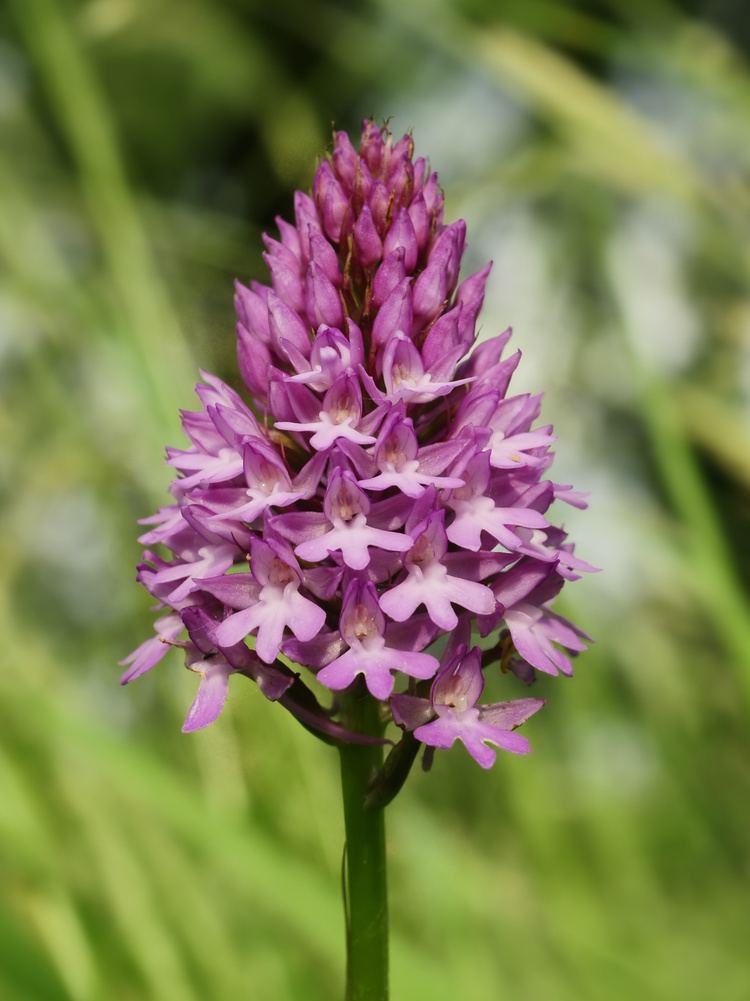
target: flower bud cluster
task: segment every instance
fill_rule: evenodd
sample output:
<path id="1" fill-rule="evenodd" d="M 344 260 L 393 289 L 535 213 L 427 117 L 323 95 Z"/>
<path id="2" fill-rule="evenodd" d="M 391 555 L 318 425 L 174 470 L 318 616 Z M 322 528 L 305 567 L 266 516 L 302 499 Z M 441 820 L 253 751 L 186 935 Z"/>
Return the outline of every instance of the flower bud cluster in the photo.
<path id="1" fill-rule="evenodd" d="M 243 673 L 312 728 L 334 740 L 364 740 L 336 723 L 336 705 L 323 707 L 296 670 L 301 665 L 335 694 L 362 678 L 372 696 L 386 704 L 393 720 L 425 745 L 447 749 L 458 738 L 483 768 L 493 764 L 496 747 L 523 754 L 529 743 L 513 730 L 543 705 L 531 697 L 482 706 L 484 672 L 494 663 L 529 683 L 537 672 L 571 674 L 570 656 L 584 649 L 584 634 L 549 609 L 563 583 L 590 569 L 547 516 L 554 499 L 585 507 L 580 494 L 545 478 L 552 459 L 552 427 L 538 424 L 541 396 L 508 392 L 521 352 L 504 355 L 511 331 L 476 344 L 476 328 L 490 265 L 458 282 L 467 229 L 463 220 L 445 223 L 442 192 L 425 159 L 415 157 L 410 135 L 395 141 L 387 131 L 366 120 L 357 150 L 344 132 L 335 134 L 332 154 L 318 166 L 311 194 L 295 193 L 293 224 L 277 218 L 278 238 L 264 236 L 270 284 L 236 284 L 238 364 L 250 404 L 217 377 L 204 373 L 196 391 L 202 407 L 181 416 L 189 447 L 168 449 L 167 460 L 176 471 L 171 503 L 148 520 L 138 580 L 159 603 L 155 634 L 126 659 L 125 683 L 158 664 L 170 644 L 184 647 L 188 665 L 202 680 L 183 729 L 194 730 L 214 721 L 225 702 L 230 675 Z M 472 646 L 472 637 L 500 634 L 495 643 Z"/>

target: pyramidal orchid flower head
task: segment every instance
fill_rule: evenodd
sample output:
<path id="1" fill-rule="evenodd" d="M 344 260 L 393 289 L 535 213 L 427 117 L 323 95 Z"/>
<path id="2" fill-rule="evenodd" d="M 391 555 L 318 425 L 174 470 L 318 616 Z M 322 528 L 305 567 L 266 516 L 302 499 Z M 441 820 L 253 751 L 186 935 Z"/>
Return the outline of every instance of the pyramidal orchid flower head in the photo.
<path id="1" fill-rule="evenodd" d="M 426 747 L 446 749 L 459 740 L 483 768 L 493 764 L 496 748 L 524 754 L 530 746 L 515 730 L 543 705 L 540 699 L 518 698 L 482 704 L 485 674 L 500 667 L 507 690 L 542 673 L 567 675 L 588 638 L 550 608 L 563 585 L 596 568 L 578 557 L 550 508 L 556 499 L 584 508 L 583 494 L 546 478 L 552 459 L 553 429 L 540 423 L 541 395 L 508 393 L 521 353 L 506 354 L 510 329 L 477 344 L 476 328 L 491 267 L 461 276 L 467 230 L 463 220 L 444 222 L 444 198 L 425 158 L 415 158 L 411 135 L 399 139 L 368 119 L 356 145 L 341 131 L 314 175 L 311 194 L 296 192 L 292 222 L 277 218 L 278 235 L 264 235 L 268 281 L 236 282 L 238 390 L 204 372 L 197 388 L 200 408 L 181 414 L 187 445 L 166 452 L 175 473 L 171 503 L 147 520 L 138 579 L 159 604 L 154 634 L 125 659 L 124 684 L 151 670 L 172 646 L 181 647 L 200 684 L 184 730 L 195 730 L 215 720 L 238 674 L 330 741 L 372 741 L 338 722 L 340 693 L 355 688 L 381 703 L 381 714 Z M 311 675 L 334 695 L 323 705 L 304 682 Z"/>

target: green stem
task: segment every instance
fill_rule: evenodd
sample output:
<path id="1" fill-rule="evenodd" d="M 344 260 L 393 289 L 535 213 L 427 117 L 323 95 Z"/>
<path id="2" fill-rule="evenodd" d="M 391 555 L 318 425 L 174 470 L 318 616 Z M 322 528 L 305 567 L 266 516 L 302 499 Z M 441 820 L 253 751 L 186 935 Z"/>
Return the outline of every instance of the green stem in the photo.
<path id="1" fill-rule="evenodd" d="M 382 808 L 367 807 L 365 802 L 370 782 L 383 764 L 383 750 L 381 745 L 364 746 L 348 745 L 340 747 L 341 778 L 346 838 L 345 859 L 345 898 L 347 933 L 347 966 L 346 1001 L 388 1001 L 388 923 L 384 812 Z M 341 723 L 350 730 L 378 736 L 382 731 L 378 704 L 358 681 L 342 698 Z"/>

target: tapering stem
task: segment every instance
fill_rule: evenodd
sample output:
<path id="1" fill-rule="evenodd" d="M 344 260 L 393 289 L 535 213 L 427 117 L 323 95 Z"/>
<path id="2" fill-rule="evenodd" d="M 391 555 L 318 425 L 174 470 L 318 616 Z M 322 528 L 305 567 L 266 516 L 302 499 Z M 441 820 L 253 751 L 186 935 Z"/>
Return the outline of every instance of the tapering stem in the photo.
<path id="1" fill-rule="evenodd" d="M 383 755 L 382 745 L 361 746 L 347 745 L 340 748 L 341 777 L 346 839 L 344 879 L 347 933 L 347 968 L 346 1001 L 388 1001 L 388 923 L 384 812 L 382 808 L 366 807 L 365 802 L 370 782 L 382 765 Z M 359 681 L 342 698 L 341 722 L 347 729 L 378 736 L 382 731 L 377 704 Z"/>

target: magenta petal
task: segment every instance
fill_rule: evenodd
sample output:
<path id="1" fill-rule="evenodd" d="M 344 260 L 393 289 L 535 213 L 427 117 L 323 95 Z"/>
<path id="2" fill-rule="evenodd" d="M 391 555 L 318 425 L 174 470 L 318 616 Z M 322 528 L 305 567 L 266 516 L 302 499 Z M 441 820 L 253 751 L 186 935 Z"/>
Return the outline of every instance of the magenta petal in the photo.
<path id="1" fill-rule="evenodd" d="M 285 640 L 282 645 L 282 651 L 289 659 L 303 666 L 315 669 L 323 667 L 329 664 L 343 653 L 346 645 L 338 632 L 325 632 L 321 631 L 309 641 L 301 642 L 296 639 Z"/>
<path id="2" fill-rule="evenodd" d="M 448 526 L 446 532 L 448 539 L 455 544 L 471 551 L 478 551 L 481 547 L 482 524 L 470 517 L 457 516 Z"/>
<path id="3" fill-rule="evenodd" d="M 504 750 L 517 754 L 526 754 L 530 752 L 531 748 L 528 739 L 523 735 L 497 727 L 483 725 L 481 729 L 477 731 L 477 735 L 483 742 L 490 742 Z"/>
<path id="4" fill-rule="evenodd" d="M 394 681 L 386 664 L 376 658 L 372 658 L 365 652 L 358 649 L 351 649 L 317 673 L 318 680 L 332 690 L 341 690 L 348 687 L 359 673 L 363 675 L 369 692 L 377 699 L 386 699 L 392 693 Z"/>
<path id="5" fill-rule="evenodd" d="M 545 705 L 544 700 L 533 698 L 524 698 L 480 706 L 480 717 L 482 721 L 496 727 L 507 730 L 519 726 L 541 709 Z"/>
<path id="6" fill-rule="evenodd" d="M 568 658 L 559 650 L 555 648 L 545 633 L 541 623 L 542 613 L 534 609 L 526 610 L 523 606 L 505 611 L 505 620 L 517 651 L 530 665 L 546 673 L 553 674 L 563 673 L 568 675 L 572 674 L 572 667 Z"/>
<path id="7" fill-rule="evenodd" d="M 409 618 L 424 599 L 424 590 L 421 582 L 410 575 L 405 581 L 381 595 L 379 602 L 381 609 L 391 618 L 398 622 L 404 622 Z"/>
<path id="8" fill-rule="evenodd" d="M 154 627 L 157 635 L 148 639 L 141 644 L 119 664 L 128 668 L 122 675 L 120 679 L 120 684 L 124 685 L 146 673 L 163 659 L 170 648 L 170 644 L 175 640 L 182 630 L 183 624 L 179 615 L 173 614 L 164 617 L 156 622 Z"/>
<path id="9" fill-rule="evenodd" d="M 293 543 L 300 543 L 321 537 L 326 532 L 327 520 L 323 512 L 308 512 L 304 511 L 281 515 L 274 517 L 271 522 L 272 527 L 281 535 Z"/>
<path id="10" fill-rule="evenodd" d="M 334 691 L 347 687 L 359 673 L 363 675 L 369 692 L 377 699 L 384 700 L 391 695 L 394 685 L 393 671 L 400 670 L 419 678 L 430 678 L 438 666 L 436 659 L 428 655 L 398 651 L 379 645 L 370 650 L 357 642 L 351 649 L 318 673 L 318 680 Z"/>
<path id="11" fill-rule="evenodd" d="M 525 754 L 530 750 L 528 742 L 523 736 L 481 722 L 478 709 L 471 708 L 461 712 L 450 709 L 443 710 L 436 720 L 419 727 L 414 732 L 415 737 L 422 742 L 431 746 L 447 749 L 457 740 L 461 740 L 469 753 L 485 770 L 492 766 L 496 759 L 496 752 L 487 746 L 487 741 L 512 753 Z"/>
<path id="12" fill-rule="evenodd" d="M 439 664 L 438 659 L 429 654 L 400 650 L 390 650 L 397 665 L 396 669 L 400 670 L 407 675 L 422 680 L 426 680 L 432 678 L 438 670 Z"/>
<path id="13" fill-rule="evenodd" d="M 433 721 L 418 727 L 414 732 L 416 738 L 427 745 L 448 750 L 457 739 L 461 738 L 461 725 L 451 714 L 439 717 Z"/>
<path id="14" fill-rule="evenodd" d="M 252 606 L 236 612 L 228 617 L 217 627 L 215 635 L 218 645 L 229 647 L 243 641 L 258 625 L 263 615 L 262 607 L 259 602 Z"/>
<path id="15" fill-rule="evenodd" d="M 497 601 L 506 608 L 511 607 L 522 600 L 554 570 L 548 565 L 542 564 L 536 560 L 528 558 L 523 558 L 514 566 L 498 577 L 492 589 Z"/>
<path id="16" fill-rule="evenodd" d="M 324 610 L 294 590 L 285 599 L 287 610 L 287 620 L 289 628 L 297 639 L 304 642 L 311 640 L 317 635 L 324 626 L 326 617 Z"/>
<path id="17" fill-rule="evenodd" d="M 280 650 L 284 631 L 287 621 L 287 611 L 283 601 L 271 603 L 264 603 L 258 610 L 258 626 L 255 646 L 255 650 L 258 656 L 264 663 L 271 664 L 276 658 Z"/>
<path id="18" fill-rule="evenodd" d="M 318 562 L 326 558 L 330 552 L 335 551 L 337 547 L 335 538 L 338 533 L 334 532 L 328 532 L 317 538 L 308 539 L 295 547 L 295 554 L 300 559 L 309 562 Z M 334 536 L 333 540 L 330 538 Z"/>
<path id="19" fill-rule="evenodd" d="M 232 608 L 239 609 L 247 608 L 257 600 L 258 586 L 250 573 L 237 573 L 235 574 L 227 574 L 217 577 L 197 579 L 196 583 L 197 587 L 211 594 Z"/>
<path id="20" fill-rule="evenodd" d="M 477 582 L 464 580 L 456 577 L 446 577 L 446 592 L 452 601 L 464 608 L 481 615 L 490 614 L 495 608 L 496 602 L 491 590 L 486 586 Z"/>
<path id="21" fill-rule="evenodd" d="M 429 700 L 415 696 L 404 694 L 396 694 L 391 697 L 390 702 L 394 722 L 410 731 L 430 720 L 434 714 Z"/>
<path id="22" fill-rule="evenodd" d="M 195 670 L 202 675 L 197 694 L 189 709 L 182 728 L 182 732 L 191 732 L 206 727 L 215 721 L 225 704 L 228 692 L 228 679 L 233 670 L 223 658 L 216 657 L 203 661 Z"/>

